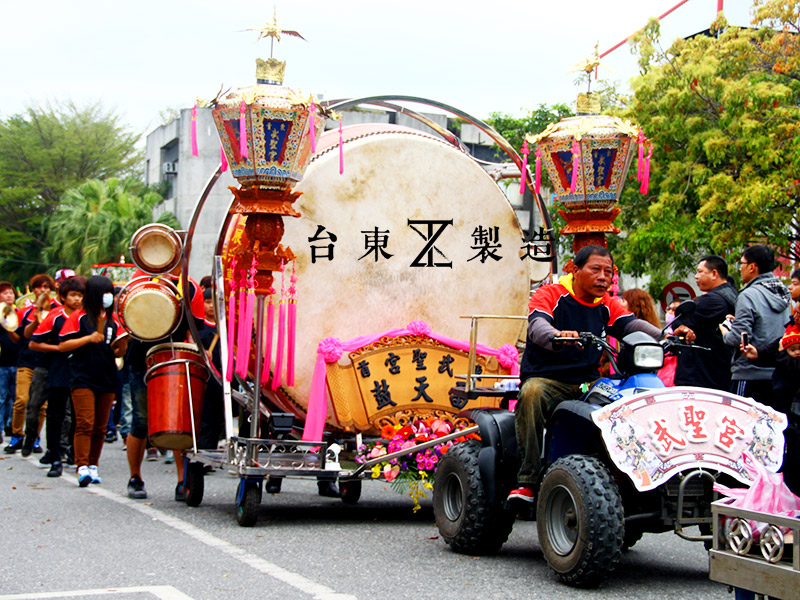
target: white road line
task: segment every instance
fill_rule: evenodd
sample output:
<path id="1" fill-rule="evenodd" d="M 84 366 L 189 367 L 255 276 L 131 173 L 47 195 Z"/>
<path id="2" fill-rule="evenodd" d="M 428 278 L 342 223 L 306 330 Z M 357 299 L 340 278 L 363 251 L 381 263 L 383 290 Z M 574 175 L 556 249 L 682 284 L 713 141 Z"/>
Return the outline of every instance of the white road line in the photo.
<path id="1" fill-rule="evenodd" d="M 206 545 L 222 552 L 259 571 L 311 596 L 315 600 L 358 600 L 356 596 L 340 593 L 326 586 L 313 581 L 300 574 L 285 569 L 244 550 L 176 517 L 171 516 L 155 508 L 93 485 L 90 491 L 98 495 L 138 511 L 179 531 Z M 38 598 L 39 596 L 0 596 L 0 600 L 7 600 L 19 598 Z M 77 485 L 77 477 L 65 473 L 61 478 Z"/>
<path id="2" fill-rule="evenodd" d="M 137 593 L 149 593 L 161 600 L 192 600 L 192 598 L 183 593 L 171 586 L 140 586 L 136 587 L 112 588 L 79 590 L 75 590 L 56 592 L 47 592 L 26 594 L 0 595 L 0 600 L 35 600 L 55 598 L 55 599 L 75 597 L 96 596 L 114 594 Z"/>

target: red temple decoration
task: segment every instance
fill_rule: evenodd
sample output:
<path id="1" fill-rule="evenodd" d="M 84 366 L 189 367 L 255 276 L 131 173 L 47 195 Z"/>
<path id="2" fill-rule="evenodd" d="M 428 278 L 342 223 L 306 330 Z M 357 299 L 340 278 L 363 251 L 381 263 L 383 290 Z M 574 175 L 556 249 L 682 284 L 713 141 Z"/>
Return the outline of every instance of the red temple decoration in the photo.
<path id="1" fill-rule="evenodd" d="M 617 204 L 634 153 L 632 149 L 637 139 L 638 128 L 630 122 L 619 118 L 600 114 L 599 99 L 589 92 L 578 96 L 577 116 L 549 125 L 540 135 L 526 137 L 528 142 L 536 145 L 553 187 L 557 201 L 563 208 L 557 210 L 566 220 L 568 224 L 559 231 L 564 234 L 574 234 L 573 249 L 577 252 L 581 247 L 591 244 L 606 246 L 605 234 L 621 232 L 613 223 L 620 211 Z"/>

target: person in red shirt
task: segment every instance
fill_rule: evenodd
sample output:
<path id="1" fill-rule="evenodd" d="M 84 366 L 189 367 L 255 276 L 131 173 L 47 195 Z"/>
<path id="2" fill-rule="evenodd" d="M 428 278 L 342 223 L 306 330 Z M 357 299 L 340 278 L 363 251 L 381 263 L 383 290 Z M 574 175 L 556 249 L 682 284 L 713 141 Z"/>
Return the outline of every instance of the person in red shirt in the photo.
<path id="1" fill-rule="evenodd" d="M 99 484 L 98 464 L 104 443 L 106 426 L 117 387 L 117 368 L 111 343 L 117 336 L 118 326 L 113 313 L 113 283 L 106 276 L 92 276 L 87 281 L 83 309 L 73 312 L 62 328 L 59 338 L 59 350 L 67 353 L 70 375 L 70 384 L 75 420 L 74 452 L 79 486 L 85 487 L 92 483 Z M 116 355 L 121 356 L 127 348 L 124 341 L 117 349 Z"/>

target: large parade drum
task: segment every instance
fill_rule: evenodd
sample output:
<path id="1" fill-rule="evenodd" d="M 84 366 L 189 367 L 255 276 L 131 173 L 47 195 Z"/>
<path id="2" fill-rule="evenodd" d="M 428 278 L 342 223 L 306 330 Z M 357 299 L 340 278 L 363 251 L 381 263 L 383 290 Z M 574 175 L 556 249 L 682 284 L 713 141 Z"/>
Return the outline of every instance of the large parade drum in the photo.
<path id="1" fill-rule="evenodd" d="M 344 340 L 406 326 L 413 321 L 425 321 L 435 333 L 461 340 L 469 340 L 470 322 L 461 315 L 526 315 L 530 286 L 530 261 L 521 259 L 524 236 L 515 213 L 500 187 L 470 156 L 437 138 L 409 128 L 382 124 L 344 128 L 343 175 L 339 171 L 338 130 L 322 134 L 308 170 L 295 189 L 303 193 L 294 205 L 303 217 L 285 220 L 284 246 L 290 246 L 296 255 L 297 337 L 295 386 L 273 389 L 267 384 L 263 392 L 276 408 L 305 416 L 319 342 L 331 336 Z M 521 321 L 486 320 L 479 329 L 478 342 L 495 347 L 518 340 L 522 327 Z M 225 259 L 225 281 L 231 281 L 230 258 L 226 251 L 242 232 L 246 217 L 236 215 L 229 222 L 220 243 Z M 328 428 L 339 428 L 334 410 L 328 411 Z M 281 274 L 276 271 L 275 289 L 281 290 Z"/>
<path id="2" fill-rule="evenodd" d="M 167 273 L 173 270 L 180 262 L 182 254 L 182 241 L 178 233 L 169 226 L 157 223 L 151 223 L 140 228 L 133 234 L 129 248 L 132 260 L 137 267 L 146 273 L 154 275 Z"/>
<path id="3" fill-rule="evenodd" d="M 145 381 L 147 386 L 148 418 L 148 431 L 151 444 L 163 449 L 182 450 L 193 446 L 192 435 L 192 422 L 194 421 L 195 436 L 199 431 L 204 395 L 209 373 L 195 345 L 183 343 L 168 343 L 155 346 L 147 353 Z"/>
<path id="4" fill-rule="evenodd" d="M 167 279 L 161 278 L 137 277 L 124 286 L 116 298 L 116 311 L 120 322 L 124 329 L 137 339 L 145 341 L 153 341 L 161 339 L 173 333 L 181 321 L 183 310 L 177 287 Z"/>

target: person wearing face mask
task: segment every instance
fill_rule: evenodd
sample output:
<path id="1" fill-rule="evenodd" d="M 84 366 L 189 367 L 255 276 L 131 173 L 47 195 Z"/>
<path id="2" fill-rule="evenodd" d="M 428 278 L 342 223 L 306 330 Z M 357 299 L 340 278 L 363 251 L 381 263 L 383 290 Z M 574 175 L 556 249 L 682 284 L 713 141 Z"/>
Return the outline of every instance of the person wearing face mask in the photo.
<path id="1" fill-rule="evenodd" d="M 118 335 L 118 327 L 113 311 L 113 283 L 105 276 L 92 276 L 87 280 L 84 298 L 83 308 L 72 313 L 61 329 L 59 337 L 59 351 L 66 352 L 70 374 L 70 384 L 76 425 L 73 445 L 79 485 L 86 488 L 90 483 L 99 484 L 98 464 L 104 443 L 107 423 L 117 387 L 117 368 L 114 357 L 124 355 L 127 344 L 122 343 L 112 352 L 111 343 Z"/>
<path id="2" fill-rule="evenodd" d="M 698 288 L 705 293 L 696 299 L 696 310 L 691 316 L 682 318 L 683 324 L 674 331 L 678 336 L 689 328 L 696 334 L 695 345 L 711 349 L 707 351 L 683 352 L 678 356 L 674 382 L 676 386 L 696 386 L 729 391 L 731 374 L 730 366 L 733 350 L 724 343 L 719 327 L 725 320 L 726 316 L 734 312 L 737 298 L 736 288 L 728 281 L 728 269 L 726 261 L 718 255 L 710 255 L 700 259 L 695 276 Z"/>

